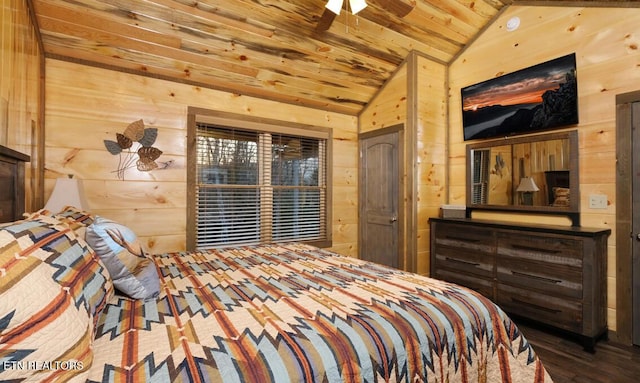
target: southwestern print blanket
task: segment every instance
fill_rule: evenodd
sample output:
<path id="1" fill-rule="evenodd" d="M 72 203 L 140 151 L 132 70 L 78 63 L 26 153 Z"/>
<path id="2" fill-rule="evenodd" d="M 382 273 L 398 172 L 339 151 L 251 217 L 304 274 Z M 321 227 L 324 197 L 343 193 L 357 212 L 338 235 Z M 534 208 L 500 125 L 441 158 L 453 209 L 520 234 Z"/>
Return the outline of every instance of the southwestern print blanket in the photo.
<path id="1" fill-rule="evenodd" d="M 156 300 L 136 300 L 120 297 L 107 306 L 96 326 L 93 363 L 89 372 L 91 382 L 490 382 L 552 382 L 531 346 L 513 323 L 499 308 L 481 295 L 455 285 L 300 244 L 230 248 L 203 252 L 161 254 L 154 257 L 160 279 L 161 293 Z"/>

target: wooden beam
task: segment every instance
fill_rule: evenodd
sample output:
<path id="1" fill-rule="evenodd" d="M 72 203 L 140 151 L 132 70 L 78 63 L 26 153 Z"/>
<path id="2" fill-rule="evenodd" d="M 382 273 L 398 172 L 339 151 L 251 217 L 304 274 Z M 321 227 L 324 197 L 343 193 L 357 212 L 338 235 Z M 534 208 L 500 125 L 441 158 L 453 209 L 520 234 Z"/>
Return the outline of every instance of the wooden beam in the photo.
<path id="1" fill-rule="evenodd" d="M 416 0 L 407 1 L 409 2 L 398 0 L 369 0 L 374 3 L 381 8 L 399 17 L 403 17 L 410 13 L 414 9 L 416 4 Z"/>
<path id="2" fill-rule="evenodd" d="M 316 31 L 320 32 L 328 30 L 333 22 L 337 15 L 331 11 L 329 9 L 325 8 L 323 13 L 318 21 L 317 28 L 316 26 Z"/>

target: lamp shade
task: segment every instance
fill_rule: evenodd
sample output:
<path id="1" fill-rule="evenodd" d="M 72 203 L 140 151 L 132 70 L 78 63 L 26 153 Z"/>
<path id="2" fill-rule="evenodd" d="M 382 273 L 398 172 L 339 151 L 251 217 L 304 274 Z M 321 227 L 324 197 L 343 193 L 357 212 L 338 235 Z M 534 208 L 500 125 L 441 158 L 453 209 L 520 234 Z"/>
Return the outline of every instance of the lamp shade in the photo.
<path id="1" fill-rule="evenodd" d="M 67 206 L 73 206 L 81 210 L 88 210 L 89 207 L 85 197 L 82 181 L 76 178 L 57 178 L 53 191 L 44 208 L 53 213 L 57 213 Z"/>
<path id="2" fill-rule="evenodd" d="M 519 192 L 534 192 L 539 191 L 539 189 L 531 177 L 522 177 L 519 185 L 516 191 Z"/>

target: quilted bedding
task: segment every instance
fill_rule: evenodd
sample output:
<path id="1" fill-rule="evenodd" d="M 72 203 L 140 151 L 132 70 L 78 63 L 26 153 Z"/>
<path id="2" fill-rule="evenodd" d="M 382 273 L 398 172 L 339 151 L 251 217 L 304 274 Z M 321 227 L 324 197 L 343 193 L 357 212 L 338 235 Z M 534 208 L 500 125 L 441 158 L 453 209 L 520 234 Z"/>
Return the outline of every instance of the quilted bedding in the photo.
<path id="1" fill-rule="evenodd" d="M 91 382 L 386 382 L 551 382 L 549 376 L 530 345 L 510 319 L 496 306 L 480 295 L 451 284 L 343 256 L 302 244 L 230 248 L 207 252 L 161 254 L 154 257 L 161 281 L 161 294 L 156 300 L 141 301 L 120 297 L 106 307 L 97 324 L 93 363 L 88 378 Z"/>
<path id="2" fill-rule="evenodd" d="M 0 225 L 0 381 L 23 382 L 474 382 L 548 382 L 552 381 L 531 347 L 512 321 L 496 306 L 480 295 L 455 285 L 344 256 L 302 244 L 238 247 L 206 252 L 170 253 L 148 257 L 140 252 L 133 235 L 124 235 L 124 228 L 108 224 L 110 237 L 122 245 L 107 257 L 84 239 L 101 220 L 90 214 L 72 209 L 52 217 L 38 211 L 22 221 Z M 139 279 L 115 286 L 119 289 L 133 286 L 149 278 L 148 267 L 158 279 L 144 287 L 155 286 L 142 300 L 114 293 L 114 259 L 123 261 Z"/>

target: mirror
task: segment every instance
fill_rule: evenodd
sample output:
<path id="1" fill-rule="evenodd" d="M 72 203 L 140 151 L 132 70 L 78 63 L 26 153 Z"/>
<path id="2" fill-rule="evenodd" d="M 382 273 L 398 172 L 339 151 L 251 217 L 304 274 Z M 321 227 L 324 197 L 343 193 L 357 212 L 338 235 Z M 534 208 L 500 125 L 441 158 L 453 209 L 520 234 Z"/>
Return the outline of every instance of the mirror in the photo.
<path id="1" fill-rule="evenodd" d="M 575 226 L 579 226 L 579 204 L 578 153 L 577 130 L 565 132 L 553 133 L 480 142 L 467 145 L 467 207 L 474 209 L 511 210 L 569 215 Z"/>

